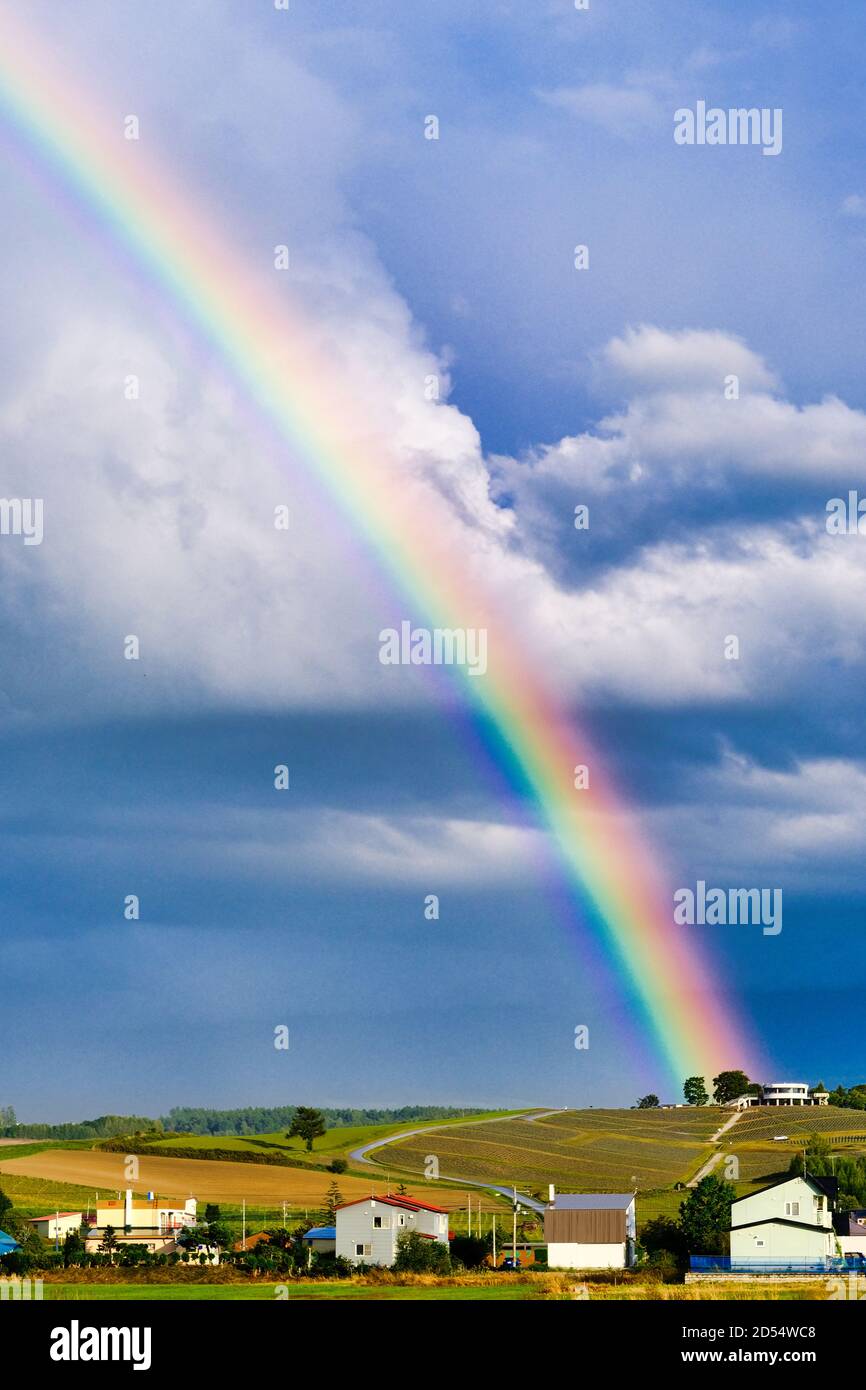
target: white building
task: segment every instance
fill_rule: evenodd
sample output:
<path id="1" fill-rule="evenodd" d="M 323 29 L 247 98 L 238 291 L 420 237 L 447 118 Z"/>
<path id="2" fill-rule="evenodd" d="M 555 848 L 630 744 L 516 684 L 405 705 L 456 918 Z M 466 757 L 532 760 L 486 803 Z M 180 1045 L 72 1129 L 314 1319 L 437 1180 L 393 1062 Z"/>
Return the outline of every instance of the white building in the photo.
<path id="1" fill-rule="evenodd" d="M 59 1212 L 46 1216 L 30 1219 L 36 1232 L 44 1239 L 51 1240 L 58 1239 L 62 1241 L 66 1235 L 79 1230 L 85 1218 L 82 1212 Z"/>
<path id="2" fill-rule="evenodd" d="M 809 1087 L 807 1083 L 794 1082 L 770 1083 L 762 1087 L 760 1095 L 744 1094 L 727 1103 L 731 1108 L 744 1109 L 759 1105 L 778 1106 L 806 1106 L 827 1105 L 829 1101 L 829 1094 L 826 1090 Z"/>
<path id="3" fill-rule="evenodd" d="M 171 1253 L 177 1248 L 177 1238 L 183 1230 L 196 1224 L 197 1203 L 195 1198 L 189 1198 L 182 1204 L 161 1201 L 150 1193 L 146 1199 L 134 1200 L 132 1190 L 127 1190 L 123 1198 L 112 1200 L 103 1199 L 97 1202 L 95 1223 L 91 1228 L 85 1242 L 87 1252 L 97 1251 L 104 1240 L 105 1230 L 112 1227 L 118 1244 L 144 1244 L 150 1252 Z"/>
<path id="4" fill-rule="evenodd" d="M 807 1175 L 784 1179 L 776 1184 L 733 1202 L 731 1208 L 730 1256 L 732 1268 L 742 1261 L 749 1267 L 756 1262 L 818 1262 L 839 1254 L 833 1224 L 833 1210 L 836 1194 L 836 1179 Z"/>
<path id="5" fill-rule="evenodd" d="M 365 1198 L 341 1206 L 336 1213 L 336 1255 L 356 1264 L 391 1266 L 396 1258 L 398 1238 L 405 1232 L 417 1231 L 424 1237 L 448 1247 L 448 1213 L 443 1209 L 425 1204 L 411 1198 L 388 1195 Z"/>
<path id="6" fill-rule="evenodd" d="M 838 1242 L 842 1255 L 847 1256 L 861 1256 L 866 1263 L 866 1210 L 860 1209 L 837 1214 L 834 1221 Z"/>
<path id="7" fill-rule="evenodd" d="M 636 1231 L 635 1194 L 556 1194 L 551 1185 L 550 1198 L 544 1212 L 544 1235 L 548 1250 L 548 1267 L 578 1269 L 625 1268 L 633 1265 Z"/>

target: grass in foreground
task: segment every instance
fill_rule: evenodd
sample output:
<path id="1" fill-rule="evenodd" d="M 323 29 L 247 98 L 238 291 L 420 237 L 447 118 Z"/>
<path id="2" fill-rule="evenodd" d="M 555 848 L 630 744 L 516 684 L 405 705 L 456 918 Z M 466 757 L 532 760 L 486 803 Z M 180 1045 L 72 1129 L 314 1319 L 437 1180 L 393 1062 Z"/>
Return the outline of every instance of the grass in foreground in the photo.
<path id="1" fill-rule="evenodd" d="M 547 1274 L 528 1277 L 489 1274 L 461 1275 L 439 1283 L 430 1276 L 374 1276 L 335 1281 L 309 1281 L 281 1284 L 271 1282 L 177 1283 L 44 1283 L 44 1298 L 49 1301 L 256 1301 L 268 1302 L 324 1300 L 353 1301 L 676 1301 L 680 1302 L 825 1301 L 829 1296 L 828 1281 L 754 1284 L 706 1283 L 687 1285 L 634 1280 L 610 1282 L 581 1281 L 579 1274 Z"/>

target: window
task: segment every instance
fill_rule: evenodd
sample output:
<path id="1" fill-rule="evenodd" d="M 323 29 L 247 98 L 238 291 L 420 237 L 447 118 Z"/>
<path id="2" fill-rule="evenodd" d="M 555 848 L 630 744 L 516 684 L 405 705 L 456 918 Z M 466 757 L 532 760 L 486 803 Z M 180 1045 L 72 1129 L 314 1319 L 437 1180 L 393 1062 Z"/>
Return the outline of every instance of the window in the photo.
<path id="1" fill-rule="evenodd" d="M 405 1226 L 405 1215 L 402 1213 L 400 1213 L 397 1218 L 399 1226 Z"/>
<path id="2" fill-rule="evenodd" d="M 799 1201 L 793 1201 L 791 1202 L 786 1202 L 785 1207 L 785 1212 L 786 1216 L 799 1216 L 800 1212 L 800 1206 Z"/>
<path id="3" fill-rule="evenodd" d="M 363 1244 L 356 1244 L 355 1248 L 355 1252 L 356 1256 L 363 1256 L 364 1252 L 364 1248 Z"/>
<path id="4" fill-rule="evenodd" d="M 382 1227 L 382 1217 L 376 1216 L 373 1221 L 374 1228 L 381 1229 Z"/>
<path id="5" fill-rule="evenodd" d="M 757 1247 L 762 1247 L 766 1244 L 764 1240 L 756 1237 L 755 1239 L 755 1243 Z"/>
<path id="6" fill-rule="evenodd" d="M 359 1244 L 361 1243 L 355 1245 L 355 1253 L 357 1257 L 362 1257 L 371 1255 L 372 1248 L 370 1244 Z"/>

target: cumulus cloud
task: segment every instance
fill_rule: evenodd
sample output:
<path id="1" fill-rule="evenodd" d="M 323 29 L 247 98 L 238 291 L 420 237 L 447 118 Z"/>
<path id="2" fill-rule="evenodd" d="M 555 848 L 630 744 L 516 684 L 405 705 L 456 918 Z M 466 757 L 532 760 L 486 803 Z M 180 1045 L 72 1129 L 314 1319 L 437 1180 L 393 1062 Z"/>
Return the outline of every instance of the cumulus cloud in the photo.
<path id="1" fill-rule="evenodd" d="M 649 813 L 649 822 L 666 844 L 678 846 L 682 869 L 716 876 L 721 882 L 745 886 L 748 875 L 764 884 L 781 884 L 788 889 L 807 889 L 833 895 L 859 891 L 866 840 L 866 764 L 858 758 L 802 758 L 783 769 L 764 766 L 727 745 L 715 766 L 683 775 L 675 804 Z"/>

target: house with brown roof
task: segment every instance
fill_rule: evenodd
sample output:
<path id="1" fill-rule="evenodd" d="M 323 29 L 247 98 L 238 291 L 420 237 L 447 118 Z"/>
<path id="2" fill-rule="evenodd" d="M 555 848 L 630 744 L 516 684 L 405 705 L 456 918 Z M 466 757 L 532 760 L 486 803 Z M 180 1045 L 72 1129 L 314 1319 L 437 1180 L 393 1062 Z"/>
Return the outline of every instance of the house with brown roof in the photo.
<path id="1" fill-rule="evenodd" d="M 404 1233 L 416 1231 L 424 1238 L 448 1246 L 449 1236 L 447 1210 L 408 1197 L 381 1195 L 355 1200 L 336 1209 L 336 1255 L 354 1264 L 389 1266 L 396 1260 L 399 1238 Z"/>
<path id="2" fill-rule="evenodd" d="M 551 1185 L 549 1201 L 544 1212 L 544 1234 L 548 1249 L 548 1267 L 575 1269 L 621 1268 L 633 1266 L 636 1234 L 635 1193 L 557 1194 Z"/>

